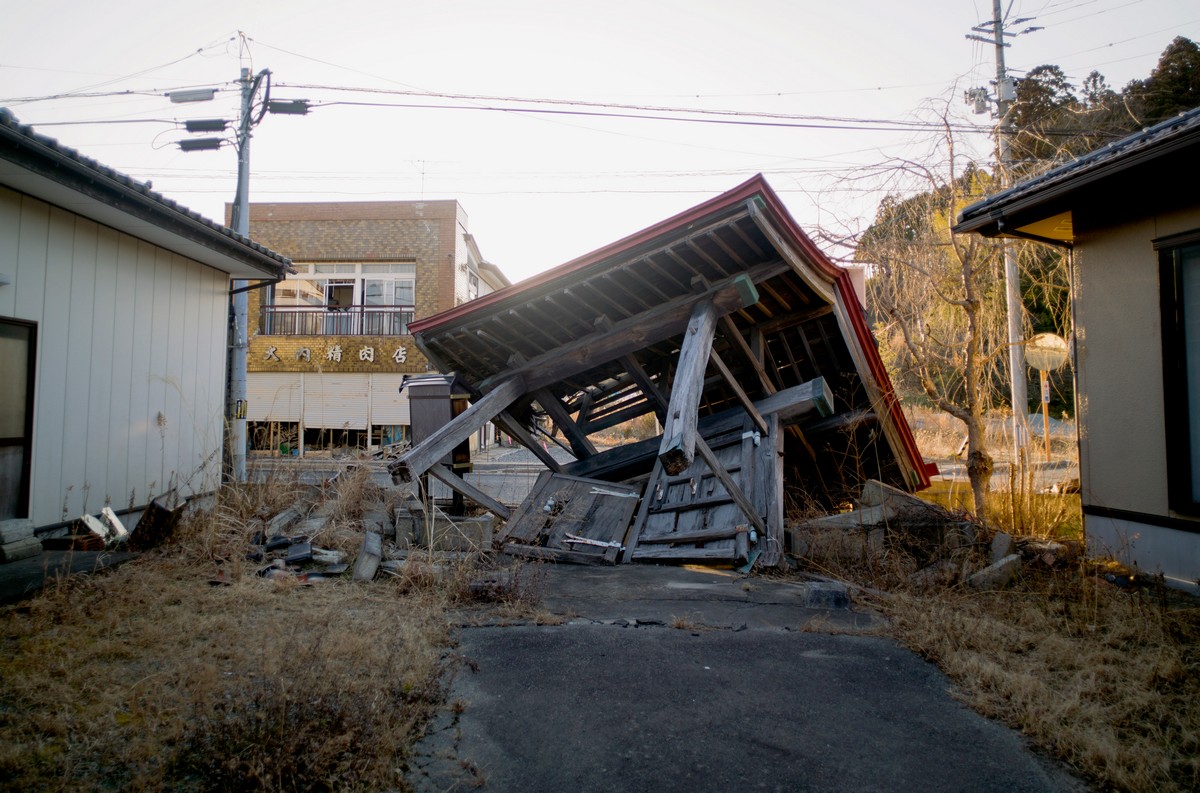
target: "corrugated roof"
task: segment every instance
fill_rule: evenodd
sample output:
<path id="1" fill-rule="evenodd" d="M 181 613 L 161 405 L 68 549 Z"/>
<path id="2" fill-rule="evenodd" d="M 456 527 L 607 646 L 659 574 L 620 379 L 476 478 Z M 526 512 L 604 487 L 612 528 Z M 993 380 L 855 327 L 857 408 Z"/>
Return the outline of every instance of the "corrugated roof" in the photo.
<path id="1" fill-rule="evenodd" d="M 15 170 L 0 171 L 0 182 L 49 201 L 37 186 L 52 183 L 90 195 L 96 202 L 95 220 L 120 229 L 119 220 L 114 222 L 113 206 L 194 244 L 178 252 L 195 257 L 197 245 L 271 275 L 290 271 L 290 260 L 223 225 L 213 221 L 152 190 L 149 186 L 98 162 L 19 122 L 13 113 L 5 108 L 0 108 L 0 157 L 31 177 L 21 179 Z M 71 210 L 91 217 L 86 207 L 72 203 Z M 162 240 L 150 240 L 162 245 Z"/>

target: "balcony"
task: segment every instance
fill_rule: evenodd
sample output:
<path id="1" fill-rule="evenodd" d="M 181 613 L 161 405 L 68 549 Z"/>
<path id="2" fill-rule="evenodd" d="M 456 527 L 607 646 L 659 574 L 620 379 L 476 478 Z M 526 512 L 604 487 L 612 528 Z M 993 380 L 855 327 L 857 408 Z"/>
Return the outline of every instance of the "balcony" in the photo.
<path id="1" fill-rule="evenodd" d="M 408 335 L 408 324 L 414 319 L 414 306 L 380 306 L 366 305 L 344 306 L 301 306 L 269 305 L 260 307 L 259 331 L 260 335 L 361 336 L 377 336 Z"/>

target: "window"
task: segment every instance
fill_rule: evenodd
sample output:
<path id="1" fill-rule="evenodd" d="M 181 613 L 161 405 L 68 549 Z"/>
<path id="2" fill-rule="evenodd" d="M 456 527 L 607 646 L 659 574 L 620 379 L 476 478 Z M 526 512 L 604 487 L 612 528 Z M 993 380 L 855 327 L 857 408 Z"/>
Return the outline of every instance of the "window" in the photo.
<path id="1" fill-rule="evenodd" d="M 414 314 L 416 264 L 408 262 L 383 263 L 296 263 L 297 273 L 276 286 L 271 304 L 264 307 L 261 325 L 264 335 L 404 335 Z"/>
<path id="2" fill-rule="evenodd" d="M 34 390 L 35 325 L 0 319 L 0 371 L 5 375 L 0 380 L 0 520 L 28 517 L 30 480 L 32 417 L 32 402 Z"/>
<path id="3" fill-rule="evenodd" d="M 1167 434 L 1169 500 L 1171 509 L 1182 514 L 1200 515 L 1200 230 L 1187 234 L 1155 240 L 1155 248 L 1159 251 L 1160 283 L 1162 298 L 1165 414 Z"/>

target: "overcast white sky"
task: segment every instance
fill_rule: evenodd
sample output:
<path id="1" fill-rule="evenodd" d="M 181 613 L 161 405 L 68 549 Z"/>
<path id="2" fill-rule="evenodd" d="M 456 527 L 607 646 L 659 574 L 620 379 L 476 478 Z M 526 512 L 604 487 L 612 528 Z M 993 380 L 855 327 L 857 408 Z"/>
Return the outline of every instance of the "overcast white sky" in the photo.
<path id="1" fill-rule="evenodd" d="M 852 179 L 860 167 L 897 157 L 922 158 L 931 150 L 930 131 L 897 128 L 896 122 L 931 120 L 930 100 L 948 101 L 961 121 L 986 127 L 989 118 L 968 113 L 961 92 L 995 78 L 993 47 L 965 39 L 971 28 L 991 18 L 991 0 L 606 0 L 422 0 L 211 0 L 194 3 L 158 0 L 45 1 L 8 6 L 0 33 L 0 101 L 23 122 L 217 220 L 235 190 L 235 149 L 183 154 L 174 143 L 188 135 L 175 123 L 187 118 L 236 117 L 239 68 L 273 71 L 272 98 L 305 98 L 319 104 L 307 117 L 268 115 L 254 132 L 251 201 L 458 199 L 484 256 L 517 280 L 570 260 L 709 198 L 762 171 L 806 230 L 865 227 L 882 196 L 870 181 Z M 1012 0 L 1007 18 L 1034 17 L 1010 28 L 1043 27 L 1014 39 L 1006 54 L 1015 76 L 1041 63 L 1058 63 L 1076 83 L 1096 68 L 1117 88 L 1148 73 L 1176 34 L 1200 41 L 1200 6 L 1193 0 Z M 509 111 L 516 106 L 575 111 L 588 108 L 386 93 L 396 90 L 804 116 L 774 127 Z M 173 106 L 161 94 L 195 85 L 224 88 L 216 102 Z M 829 124 L 812 117 L 872 120 L 885 123 L 834 123 L 840 130 L 796 125 Z M 34 102 L 29 97 L 133 91 L 122 96 L 74 96 Z M 595 112 L 646 116 L 646 111 L 596 106 Z M 987 157 L 987 135 L 965 135 Z"/>

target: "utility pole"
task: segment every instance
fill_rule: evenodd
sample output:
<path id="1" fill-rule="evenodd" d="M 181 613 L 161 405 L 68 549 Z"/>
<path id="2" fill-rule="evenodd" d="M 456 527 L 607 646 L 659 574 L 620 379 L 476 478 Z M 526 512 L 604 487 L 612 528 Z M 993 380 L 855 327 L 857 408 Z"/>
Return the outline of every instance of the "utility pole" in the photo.
<path id="1" fill-rule="evenodd" d="M 265 284 L 250 285 L 244 280 L 233 280 L 231 291 L 226 387 L 227 457 L 225 468 L 226 480 L 236 482 L 246 482 L 247 424 L 248 291 Z M 243 237 L 249 238 L 249 192 L 251 131 L 268 112 L 292 115 L 306 115 L 309 109 L 309 100 L 288 100 L 274 101 L 270 100 L 271 72 L 265 68 L 252 77 L 250 68 L 242 67 L 240 74 L 240 107 L 234 143 L 238 154 L 238 176 L 230 223 L 233 230 Z M 173 103 L 212 101 L 217 89 L 206 88 L 176 91 L 166 94 Z M 222 118 L 185 121 L 185 129 L 191 133 L 205 132 L 214 133 L 227 131 L 230 123 Z M 220 137 L 182 139 L 178 144 L 184 152 L 220 149 L 227 141 Z M 263 87 L 263 97 L 256 111 L 254 98 Z"/>
<path id="2" fill-rule="evenodd" d="M 248 312 L 247 281 L 235 280 L 232 289 L 227 406 L 227 419 L 229 426 L 230 479 L 235 482 L 246 482 L 247 426 L 246 416 L 247 396 Z M 236 192 L 231 214 L 231 227 L 240 235 L 249 238 L 249 201 L 250 147 L 251 129 L 262 119 L 268 105 L 270 89 L 270 71 L 265 69 L 252 78 L 250 69 L 242 67 L 240 80 L 241 88 L 241 104 L 236 139 L 238 158 L 238 174 Z M 266 85 L 264 98 L 260 109 L 256 115 L 253 108 L 255 95 L 265 80 Z"/>
<path id="3" fill-rule="evenodd" d="M 1023 305 L 1016 252 L 1011 244 L 1001 236 L 1000 243 L 1003 254 L 1005 276 L 1010 374 L 1010 398 L 1012 407 L 1013 465 L 1024 462 L 1028 439 L 1028 398 L 1022 335 Z M 1005 31 L 1001 0 L 993 0 L 993 19 L 971 29 L 992 36 L 966 35 L 970 39 L 991 44 L 995 47 L 996 81 L 996 138 L 999 170 L 1002 189 L 1009 186 L 1011 161 L 1010 136 L 1010 114 L 1015 97 L 1014 82 L 1007 76 L 1004 49 L 1008 44 L 1004 41 Z M 979 112 L 986 111 L 987 89 L 979 88 L 967 92 L 967 100 Z M 1010 25 L 1031 21 L 1032 17 L 1013 20 Z M 1038 27 L 1029 27 L 1014 36 L 1042 29 Z"/>

